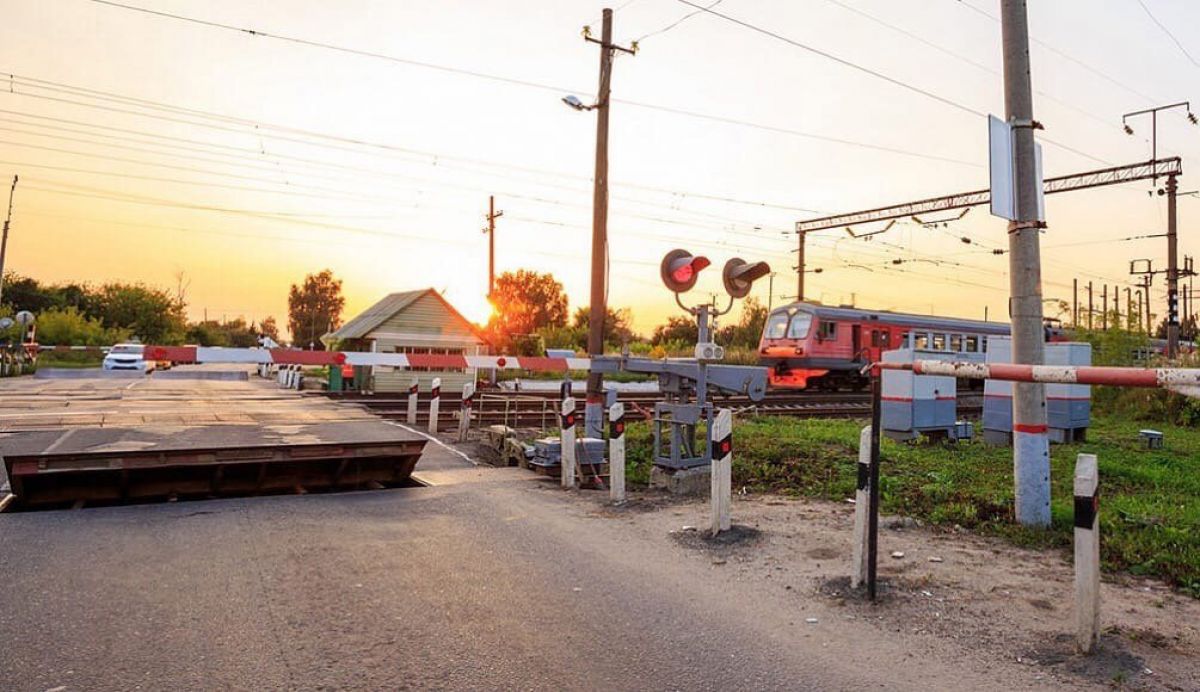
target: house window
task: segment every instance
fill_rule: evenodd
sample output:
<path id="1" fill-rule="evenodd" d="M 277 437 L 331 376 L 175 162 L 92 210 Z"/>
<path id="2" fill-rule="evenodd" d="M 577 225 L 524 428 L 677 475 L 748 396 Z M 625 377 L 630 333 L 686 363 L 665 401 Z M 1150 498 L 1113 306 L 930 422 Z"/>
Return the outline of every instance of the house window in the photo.
<path id="1" fill-rule="evenodd" d="M 416 355 L 420 354 L 437 355 L 465 355 L 465 349 L 458 348 L 422 347 L 398 346 L 393 348 L 395 353 Z M 425 366 L 410 366 L 407 371 L 414 372 L 434 372 L 457 373 L 465 372 L 465 368 L 458 367 L 436 368 L 432 368 Z M 393 370 L 399 371 L 402 368 L 393 368 Z"/>

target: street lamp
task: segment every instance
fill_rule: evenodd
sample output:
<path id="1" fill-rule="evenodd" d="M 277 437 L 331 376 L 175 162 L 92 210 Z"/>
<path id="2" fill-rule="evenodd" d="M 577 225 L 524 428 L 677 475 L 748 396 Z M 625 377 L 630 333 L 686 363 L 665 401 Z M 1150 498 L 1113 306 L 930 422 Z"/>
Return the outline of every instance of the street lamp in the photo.
<path id="1" fill-rule="evenodd" d="M 577 111 L 588 111 L 593 110 L 599 106 L 599 104 L 586 105 L 577 97 L 573 95 L 567 95 L 561 99 L 563 103 Z"/>

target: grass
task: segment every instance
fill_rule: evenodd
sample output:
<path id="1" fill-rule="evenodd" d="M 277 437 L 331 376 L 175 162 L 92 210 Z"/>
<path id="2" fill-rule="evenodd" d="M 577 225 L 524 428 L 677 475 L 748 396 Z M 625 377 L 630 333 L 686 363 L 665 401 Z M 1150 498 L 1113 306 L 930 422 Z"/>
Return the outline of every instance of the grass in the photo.
<path id="1" fill-rule="evenodd" d="M 1013 499 L 1011 450 L 972 441 L 952 445 L 883 443 L 880 487 L 883 512 L 922 519 L 936 525 L 959 525 L 1033 547 L 1070 547 L 1073 513 L 1072 487 L 1075 456 L 1079 453 L 1096 453 L 1100 463 L 1102 557 L 1106 569 L 1159 577 L 1200 599 L 1200 430 L 1157 424 L 1167 437 L 1164 450 L 1147 450 L 1137 440 L 1140 425 L 1125 418 L 1094 416 L 1087 443 L 1052 446 L 1052 528 L 1033 531 L 1014 525 L 1012 509 Z M 862 422 L 845 420 L 798 420 L 783 418 L 740 419 L 734 428 L 734 486 L 840 501 L 854 495 L 858 438 Z M 649 475 L 651 445 L 649 425 L 640 423 L 628 427 L 628 481 L 646 484 Z"/>

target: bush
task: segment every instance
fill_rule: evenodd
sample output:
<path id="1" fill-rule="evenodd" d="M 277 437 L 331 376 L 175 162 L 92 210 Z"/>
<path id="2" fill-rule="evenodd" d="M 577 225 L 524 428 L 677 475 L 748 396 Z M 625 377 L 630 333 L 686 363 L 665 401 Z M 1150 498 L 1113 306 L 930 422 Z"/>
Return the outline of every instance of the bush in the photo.
<path id="1" fill-rule="evenodd" d="M 99 319 L 85 316 L 75 306 L 63 309 L 53 309 L 47 310 L 38 315 L 36 323 L 37 329 L 36 335 L 38 343 L 50 345 L 107 346 L 129 339 L 129 329 L 111 328 L 104 327 Z"/>

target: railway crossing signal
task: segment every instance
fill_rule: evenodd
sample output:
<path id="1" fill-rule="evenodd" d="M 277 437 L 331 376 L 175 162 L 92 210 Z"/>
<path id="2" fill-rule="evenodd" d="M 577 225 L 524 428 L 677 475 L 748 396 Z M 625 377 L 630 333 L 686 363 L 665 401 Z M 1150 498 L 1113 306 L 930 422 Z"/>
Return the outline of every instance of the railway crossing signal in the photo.
<path id="1" fill-rule="evenodd" d="M 698 273 L 712 263 L 704 256 L 694 256 L 686 250 L 676 249 L 668 253 L 662 261 L 660 271 L 663 282 L 672 292 L 677 294 L 686 292 L 693 288 L 698 278 Z"/>
<path id="2" fill-rule="evenodd" d="M 723 270 L 723 280 L 726 291 L 734 298 L 743 298 L 747 296 L 754 282 L 770 273 L 770 266 L 765 262 L 759 262 L 749 263 L 739 258 L 733 258 L 728 261 Z"/>

